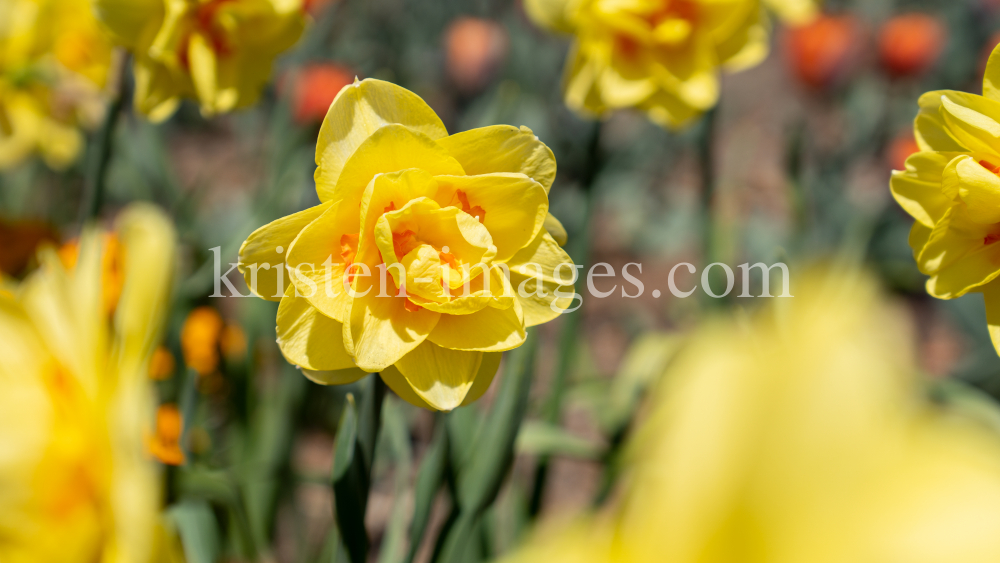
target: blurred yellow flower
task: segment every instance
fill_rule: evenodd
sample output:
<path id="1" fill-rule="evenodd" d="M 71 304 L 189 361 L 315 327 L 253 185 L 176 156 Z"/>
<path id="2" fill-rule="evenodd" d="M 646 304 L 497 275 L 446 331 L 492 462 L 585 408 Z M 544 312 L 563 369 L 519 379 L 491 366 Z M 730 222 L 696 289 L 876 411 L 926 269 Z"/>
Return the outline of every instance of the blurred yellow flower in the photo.
<path id="1" fill-rule="evenodd" d="M 270 77 L 273 59 L 296 43 L 305 28 L 306 17 L 300 0 L 93 0 L 98 16 L 112 32 L 116 40 L 135 54 L 134 72 L 136 84 L 135 103 L 137 109 L 155 122 L 171 116 L 181 98 L 194 98 L 200 103 L 202 114 L 209 116 L 252 105 Z"/>
<path id="2" fill-rule="evenodd" d="M 719 98 L 719 69 L 734 72 L 754 66 L 765 58 L 769 50 L 769 22 L 760 0 L 524 0 L 527 13 L 536 23 L 551 30 L 569 33 L 575 37 L 564 76 L 564 96 L 568 107 L 583 113 L 598 116 L 613 110 L 633 107 L 645 112 L 650 119 L 662 126 L 678 128 L 715 106 Z M 814 0 L 772 0 L 765 3 L 784 18 L 801 23 L 816 14 Z"/>
<path id="3" fill-rule="evenodd" d="M 984 96 L 954 91 L 932 91 L 920 97 L 920 111 L 915 121 L 915 135 L 920 151 L 906 159 L 906 170 L 892 173 L 891 189 L 896 201 L 915 219 L 909 241 L 921 272 L 931 277 L 926 284 L 927 292 L 937 298 L 952 299 L 970 292 L 983 292 L 985 299 L 989 326 L 994 345 L 1000 352 L 1000 281 L 995 281 L 1000 272 L 1000 208 L 1000 121 L 1000 50 L 995 50 L 989 60 L 984 81 Z"/>
<path id="4" fill-rule="evenodd" d="M 10 563 L 80 562 L 138 563 L 179 560 L 175 542 L 168 539 L 160 514 L 160 484 L 156 469 L 146 452 L 142 434 L 152 421 L 153 405 L 147 374 L 149 358 L 160 337 L 173 271 L 174 233 L 166 217 L 150 207 L 135 206 L 122 213 L 117 225 L 123 248 L 125 280 L 113 320 L 107 317 L 104 303 L 102 255 L 105 251 L 101 234 L 88 230 L 81 239 L 79 258 L 74 268 L 66 269 L 52 249 L 40 254 L 41 267 L 9 294 L 0 294 L 0 445 L 0 561 Z"/>
<path id="5" fill-rule="evenodd" d="M 0 4 L 0 169 L 9 168 L 38 152 L 53 169 L 62 169 L 74 162 L 82 150 L 84 139 L 78 128 L 92 126 L 98 121 L 103 108 L 101 89 L 105 84 L 112 57 L 110 40 L 93 16 L 89 0 L 3 0 Z"/>
<path id="6" fill-rule="evenodd" d="M 416 95 L 390 83 L 368 79 L 343 88 L 334 101 L 321 128 L 317 146 L 315 179 L 321 204 L 260 228 L 247 239 L 240 252 L 240 268 L 254 294 L 280 303 L 277 318 L 278 342 L 285 357 L 314 380 L 326 384 L 348 383 L 376 371 L 398 395 L 416 405 L 447 411 L 478 398 L 489 386 L 503 351 L 518 347 L 525 340 L 525 328 L 549 321 L 570 305 L 570 298 L 555 295 L 573 275 L 570 259 L 543 225 L 559 225 L 548 213 L 548 192 L 557 171 L 552 152 L 526 127 L 490 126 L 449 136 L 437 115 Z M 285 272 L 292 283 L 284 287 Z"/>
<path id="7" fill-rule="evenodd" d="M 617 562 L 726 563 L 736 561 L 779 563 L 909 562 L 914 563 L 984 563 L 996 561 L 1000 545 L 1000 438 L 983 423 L 937 410 L 924 397 L 911 362 L 910 329 L 867 280 L 842 276 L 801 280 L 795 298 L 757 321 L 738 327 L 718 324 L 704 328 L 683 350 L 652 397 L 650 417 L 639 427 L 628 452 L 628 477 L 620 504 L 610 513 L 578 522 L 558 537 L 542 537 L 508 561 L 522 563 L 557 561 L 565 563 Z"/>

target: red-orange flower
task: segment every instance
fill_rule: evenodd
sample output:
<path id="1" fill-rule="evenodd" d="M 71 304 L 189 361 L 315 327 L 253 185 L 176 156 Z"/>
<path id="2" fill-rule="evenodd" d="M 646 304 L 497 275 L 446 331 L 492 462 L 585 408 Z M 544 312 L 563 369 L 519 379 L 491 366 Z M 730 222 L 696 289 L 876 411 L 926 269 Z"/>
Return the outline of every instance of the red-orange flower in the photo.
<path id="1" fill-rule="evenodd" d="M 452 22 L 445 34 L 446 57 L 448 76 L 462 92 L 473 92 L 484 88 L 497 71 L 506 57 L 508 46 L 508 37 L 505 29 L 493 21 L 470 17 L 461 17 Z"/>
<path id="2" fill-rule="evenodd" d="M 860 22 L 850 14 L 842 16 L 823 16 L 808 24 L 790 29 L 785 36 L 785 50 L 791 69 L 798 79 L 812 88 L 824 88 L 832 86 L 846 75 L 850 68 L 864 35 Z"/>
<path id="3" fill-rule="evenodd" d="M 946 41 L 947 33 L 943 24 L 937 18 L 924 14 L 915 13 L 897 16 L 889 20 L 882 28 L 879 35 L 879 53 L 882 65 L 893 76 L 909 76 L 922 73 L 935 63 Z"/>
<path id="4" fill-rule="evenodd" d="M 293 100 L 293 112 L 295 120 L 302 124 L 322 122 L 333 100 L 343 87 L 352 83 L 356 76 L 352 70 L 344 66 L 331 63 L 316 63 L 304 67 L 297 72 L 293 78 L 292 92 Z"/>
<path id="5" fill-rule="evenodd" d="M 180 441 L 183 431 L 183 417 L 175 404 L 164 404 L 158 408 L 156 415 L 156 429 L 155 434 L 148 442 L 148 449 L 153 456 L 164 464 L 173 465 L 182 465 L 185 461 L 185 455 L 180 446 Z"/>

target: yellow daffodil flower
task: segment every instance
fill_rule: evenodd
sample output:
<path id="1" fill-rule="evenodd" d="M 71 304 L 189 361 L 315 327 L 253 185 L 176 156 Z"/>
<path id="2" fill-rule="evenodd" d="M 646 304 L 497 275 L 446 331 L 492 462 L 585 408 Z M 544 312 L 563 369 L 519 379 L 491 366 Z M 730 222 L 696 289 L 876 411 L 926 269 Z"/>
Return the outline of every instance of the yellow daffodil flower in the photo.
<path id="1" fill-rule="evenodd" d="M 112 57 L 110 40 L 93 15 L 89 0 L 3 0 L 0 4 L 0 170 L 18 164 L 37 152 L 51 168 L 62 169 L 73 163 L 82 151 L 83 137 L 78 128 L 92 126 L 98 122 L 104 106 L 101 90 L 105 84 Z"/>
<path id="2" fill-rule="evenodd" d="M 984 563 L 995 561 L 1000 547 L 1000 436 L 978 419 L 940 411 L 928 403 L 914 374 L 909 328 L 868 281 L 841 277 L 801 280 L 795 299 L 749 325 L 705 327 L 683 350 L 652 397 L 651 413 L 631 442 L 622 501 L 609 512 L 574 524 L 559 535 L 542 535 L 524 551 L 508 559 L 510 563 L 560 562 L 565 563 L 728 563 L 741 560 L 774 563 L 827 563 L 893 561 L 929 563 Z"/>
<path id="3" fill-rule="evenodd" d="M 7 563 L 91 562 L 136 563 L 179 561 L 175 539 L 170 539 L 160 515 L 160 481 L 143 439 L 152 423 L 153 403 L 147 375 L 149 359 L 160 337 L 173 273 L 174 232 L 165 216 L 150 207 L 136 206 L 123 213 L 118 222 L 118 235 L 123 247 L 125 281 L 113 316 L 109 319 L 104 300 L 103 236 L 91 230 L 82 236 L 77 264 L 68 270 L 52 249 L 40 253 L 40 268 L 8 293 L 0 292 L 0 445 L 0 561 Z"/>
<path id="4" fill-rule="evenodd" d="M 548 214 L 548 192 L 557 171 L 552 152 L 526 127 L 490 126 L 449 136 L 438 116 L 415 94 L 386 82 L 368 79 L 343 88 L 331 106 L 318 137 L 315 175 L 320 205 L 278 220 L 252 233 L 240 251 L 240 268 L 253 292 L 262 297 L 280 301 L 277 317 L 278 342 L 285 357 L 314 380 L 326 384 L 348 383 L 376 371 L 399 396 L 417 405 L 446 411 L 477 399 L 489 386 L 503 351 L 517 347 L 525 340 L 525 328 L 549 321 L 570 305 L 571 298 L 558 296 L 574 276 L 571 261 L 545 226 L 561 232 L 558 222 Z M 286 272 L 291 283 L 283 287 Z"/>
<path id="5" fill-rule="evenodd" d="M 984 96 L 954 91 L 935 91 L 924 94 L 919 100 L 920 111 L 915 121 L 915 135 L 920 151 L 906 159 L 906 170 L 893 172 L 890 188 L 896 200 L 915 220 L 909 239 L 920 271 L 930 277 L 925 287 L 929 294 L 940 299 L 952 299 L 970 292 L 984 293 L 991 336 L 995 347 L 1000 351 L 1000 281 L 995 281 L 1000 273 L 1000 208 L 1000 50 L 995 49 L 989 60 L 984 81 Z"/>
<path id="6" fill-rule="evenodd" d="M 613 110 L 633 107 L 645 112 L 651 120 L 665 127 L 680 128 L 718 103 L 720 68 L 733 73 L 754 66 L 765 58 L 769 49 L 769 22 L 759 0 L 524 0 L 527 13 L 536 23 L 553 31 L 571 33 L 575 38 L 564 75 L 564 98 L 570 109 L 589 115 L 599 116 Z M 806 21 L 817 12 L 813 0 L 773 0 L 767 3 L 782 16 L 796 22 Z"/>
<path id="7" fill-rule="evenodd" d="M 194 98 L 199 102 L 203 114 L 209 116 L 252 105 L 269 79 L 273 60 L 296 43 L 304 30 L 306 19 L 300 0 L 93 0 L 99 17 L 113 33 L 117 41 L 133 52 L 135 57 L 135 107 L 155 122 L 171 116 L 181 98 Z"/>

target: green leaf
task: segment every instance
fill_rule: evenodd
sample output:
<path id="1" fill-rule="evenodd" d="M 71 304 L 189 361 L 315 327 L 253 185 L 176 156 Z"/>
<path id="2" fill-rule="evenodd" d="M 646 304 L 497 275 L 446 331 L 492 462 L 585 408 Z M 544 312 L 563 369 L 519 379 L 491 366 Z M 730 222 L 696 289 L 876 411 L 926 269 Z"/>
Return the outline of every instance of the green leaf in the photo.
<path id="1" fill-rule="evenodd" d="M 220 547 L 220 535 L 215 516 L 208 502 L 201 500 L 187 500 L 170 508 L 167 512 L 168 518 L 174 523 L 181 539 L 186 561 L 190 563 L 215 563 L 219 557 Z"/>
<path id="2" fill-rule="evenodd" d="M 572 434 L 558 426 L 538 421 L 530 421 L 523 424 L 517 438 L 516 449 L 519 453 L 524 453 L 532 455 L 557 456 L 564 456 L 582 459 L 599 459 L 605 451 L 606 446 Z"/>
<path id="3" fill-rule="evenodd" d="M 449 434 L 444 413 L 437 413 L 435 419 L 435 431 L 434 436 L 425 454 L 418 471 L 414 488 L 414 506 L 409 535 L 410 544 L 408 553 L 404 561 L 411 563 L 414 559 L 420 547 L 429 519 L 435 497 L 445 478 L 449 455 Z"/>

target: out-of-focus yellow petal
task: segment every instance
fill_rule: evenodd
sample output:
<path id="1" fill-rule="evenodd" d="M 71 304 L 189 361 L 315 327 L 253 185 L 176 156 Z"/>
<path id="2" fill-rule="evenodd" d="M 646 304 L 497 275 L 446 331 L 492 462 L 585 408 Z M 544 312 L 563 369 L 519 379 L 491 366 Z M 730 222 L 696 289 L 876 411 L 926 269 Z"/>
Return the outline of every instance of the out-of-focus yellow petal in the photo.
<path id="1" fill-rule="evenodd" d="M 503 262 L 508 260 L 536 237 L 544 222 L 548 211 L 548 200 L 543 187 L 532 179 L 522 174 L 494 173 L 475 176 L 435 177 L 442 190 L 459 190 L 463 192 L 467 205 L 484 210 L 486 216 L 478 218 L 489 232 L 497 249 L 495 260 Z"/>
<path id="2" fill-rule="evenodd" d="M 133 204 L 119 216 L 116 227 L 123 250 L 124 283 L 115 314 L 115 332 L 120 336 L 116 348 L 121 376 L 145 377 L 146 370 L 144 365 L 162 338 L 163 325 L 166 319 L 176 266 L 175 261 L 176 244 L 174 230 L 169 220 L 163 212 L 149 204 Z"/>
<path id="3" fill-rule="evenodd" d="M 373 79 L 367 79 L 342 89 L 333 102 L 322 125 L 317 143 L 316 156 L 317 169 L 315 176 L 318 190 L 321 200 L 330 199 L 346 164 L 362 143 L 384 125 L 399 124 L 435 140 L 447 136 L 447 131 L 439 118 L 420 97 L 403 88 L 387 82 Z M 381 172 L 393 171 L 412 166 L 403 166 Z M 361 186 L 367 185 L 370 175 Z"/>
<path id="4" fill-rule="evenodd" d="M 368 277 L 358 277 L 354 283 L 358 296 L 351 299 L 349 314 L 349 324 L 345 324 L 344 336 L 345 348 L 354 355 L 357 366 L 366 371 L 377 372 L 393 364 L 423 342 L 437 323 L 441 315 L 421 308 L 415 311 L 407 310 L 405 298 L 395 297 L 397 290 L 388 279 L 386 290 L 388 296 L 378 297 L 379 280 Z"/>
<path id="5" fill-rule="evenodd" d="M 547 322 L 557 317 L 565 309 L 571 306 L 572 299 L 568 297 L 558 297 L 554 292 L 573 295 L 573 285 L 568 283 L 573 277 L 572 260 L 549 234 L 542 232 L 530 244 L 516 254 L 508 263 L 510 270 L 510 280 L 524 313 L 525 326 L 529 327 Z M 559 268 L 560 263 L 568 266 Z"/>
<path id="6" fill-rule="evenodd" d="M 283 294 L 283 288 L 279 288 L 278 280 L 279 272 L 284 269 L 286 258 L 290 253 L 292 243 L 304 228 L 329 209 L 332 205 L 328 203 L 310 208 L 274 221 L 256 230 L 244 241 L 239 253 L 239 270 L 244 276 L 247 286 L 256 296 L 272 301 L 280 301 Z M 288 281 L 282 273 L 282 281 L 287 285 Z"/>
<path id="7" fill-rule="evenodd" d="M 426 341 L 396 361 L 395 366 L 403 375 L 417 395 L 436 410 L 449 411 L 461 405 L 469 392 L 483 359 L 483 353 L 449 350 Z"/>
<path id="8" fill-rule="evenodd" d="M 317 371 L 330 371 L 356 368 L 354 361 L 344 348 L 342 335 L 343 331 L 342 323 L 324 315 L 304 298 L 295 296 L 295 288 L 290 285 L 280 303 L 277 314 L 277 341 L 282 353 L 289 362 L 308 370 Z"/>
<path id="9" fill-rule="evenodd" d="M 519 128 L 506 125 L 495 125 L 466 131 L 443 138 L 436 141 L 442 146 L 459 162 L 467 175 L 478 175 L 499 172 L 522 173 L 541 184 L 548 193 L 555 178 L 557 167 L 553 152 L 528 128 L 523 126 Z"/>
<path id="10" fill-rule="evenodd" d="M 579 0 L 525 0 L 523 4 L 525 11 L 536 24 L 553 31 L 569 33 L 573 31 L 574 27 L 571 21 L 572 11 Z"/>
<path id="11" fill-rule="evenodd" d="M 499 352 L 513 349 L 521 345 L 526 338 L 524 314 L 519 301 L 511 307 L 506 309 L 486 307 L 474 313 L 463 315 L 443 315 L 428 337 L 429 341 L 441 347 L 457 350 L 492 352 Z"/>
<path id="12" fill-rule="evenodd" d="M 191 78 L 201 105 L 207 116 L 216 112 L 216 102 L 218 94 L 218 84 L 217 80 L 218 64 L 215 53 L 207 38 L 199 33 L 193 33 L 189 41 L 188 48 L 188 58 L 190 65 Z"/>
<path id="13" fill-rule="evenodd" d="M 794 26 L 801 25 L 808 23 L 816 17 L 819 13 L 819 2 L 816 0 L 764 0 L 765 5 L 779 17 L 785 24 Z"/>
<path id="14" fill-rule="evenodd" d="M 93 5 L 96 15 L 114 36 L 117 41 L 130 48 L 136 48 L 139 44 L 144 33 L 148 33 L 150 27 L 156 28 L 164 15 L 164 0 L 93 0 Z"/>

